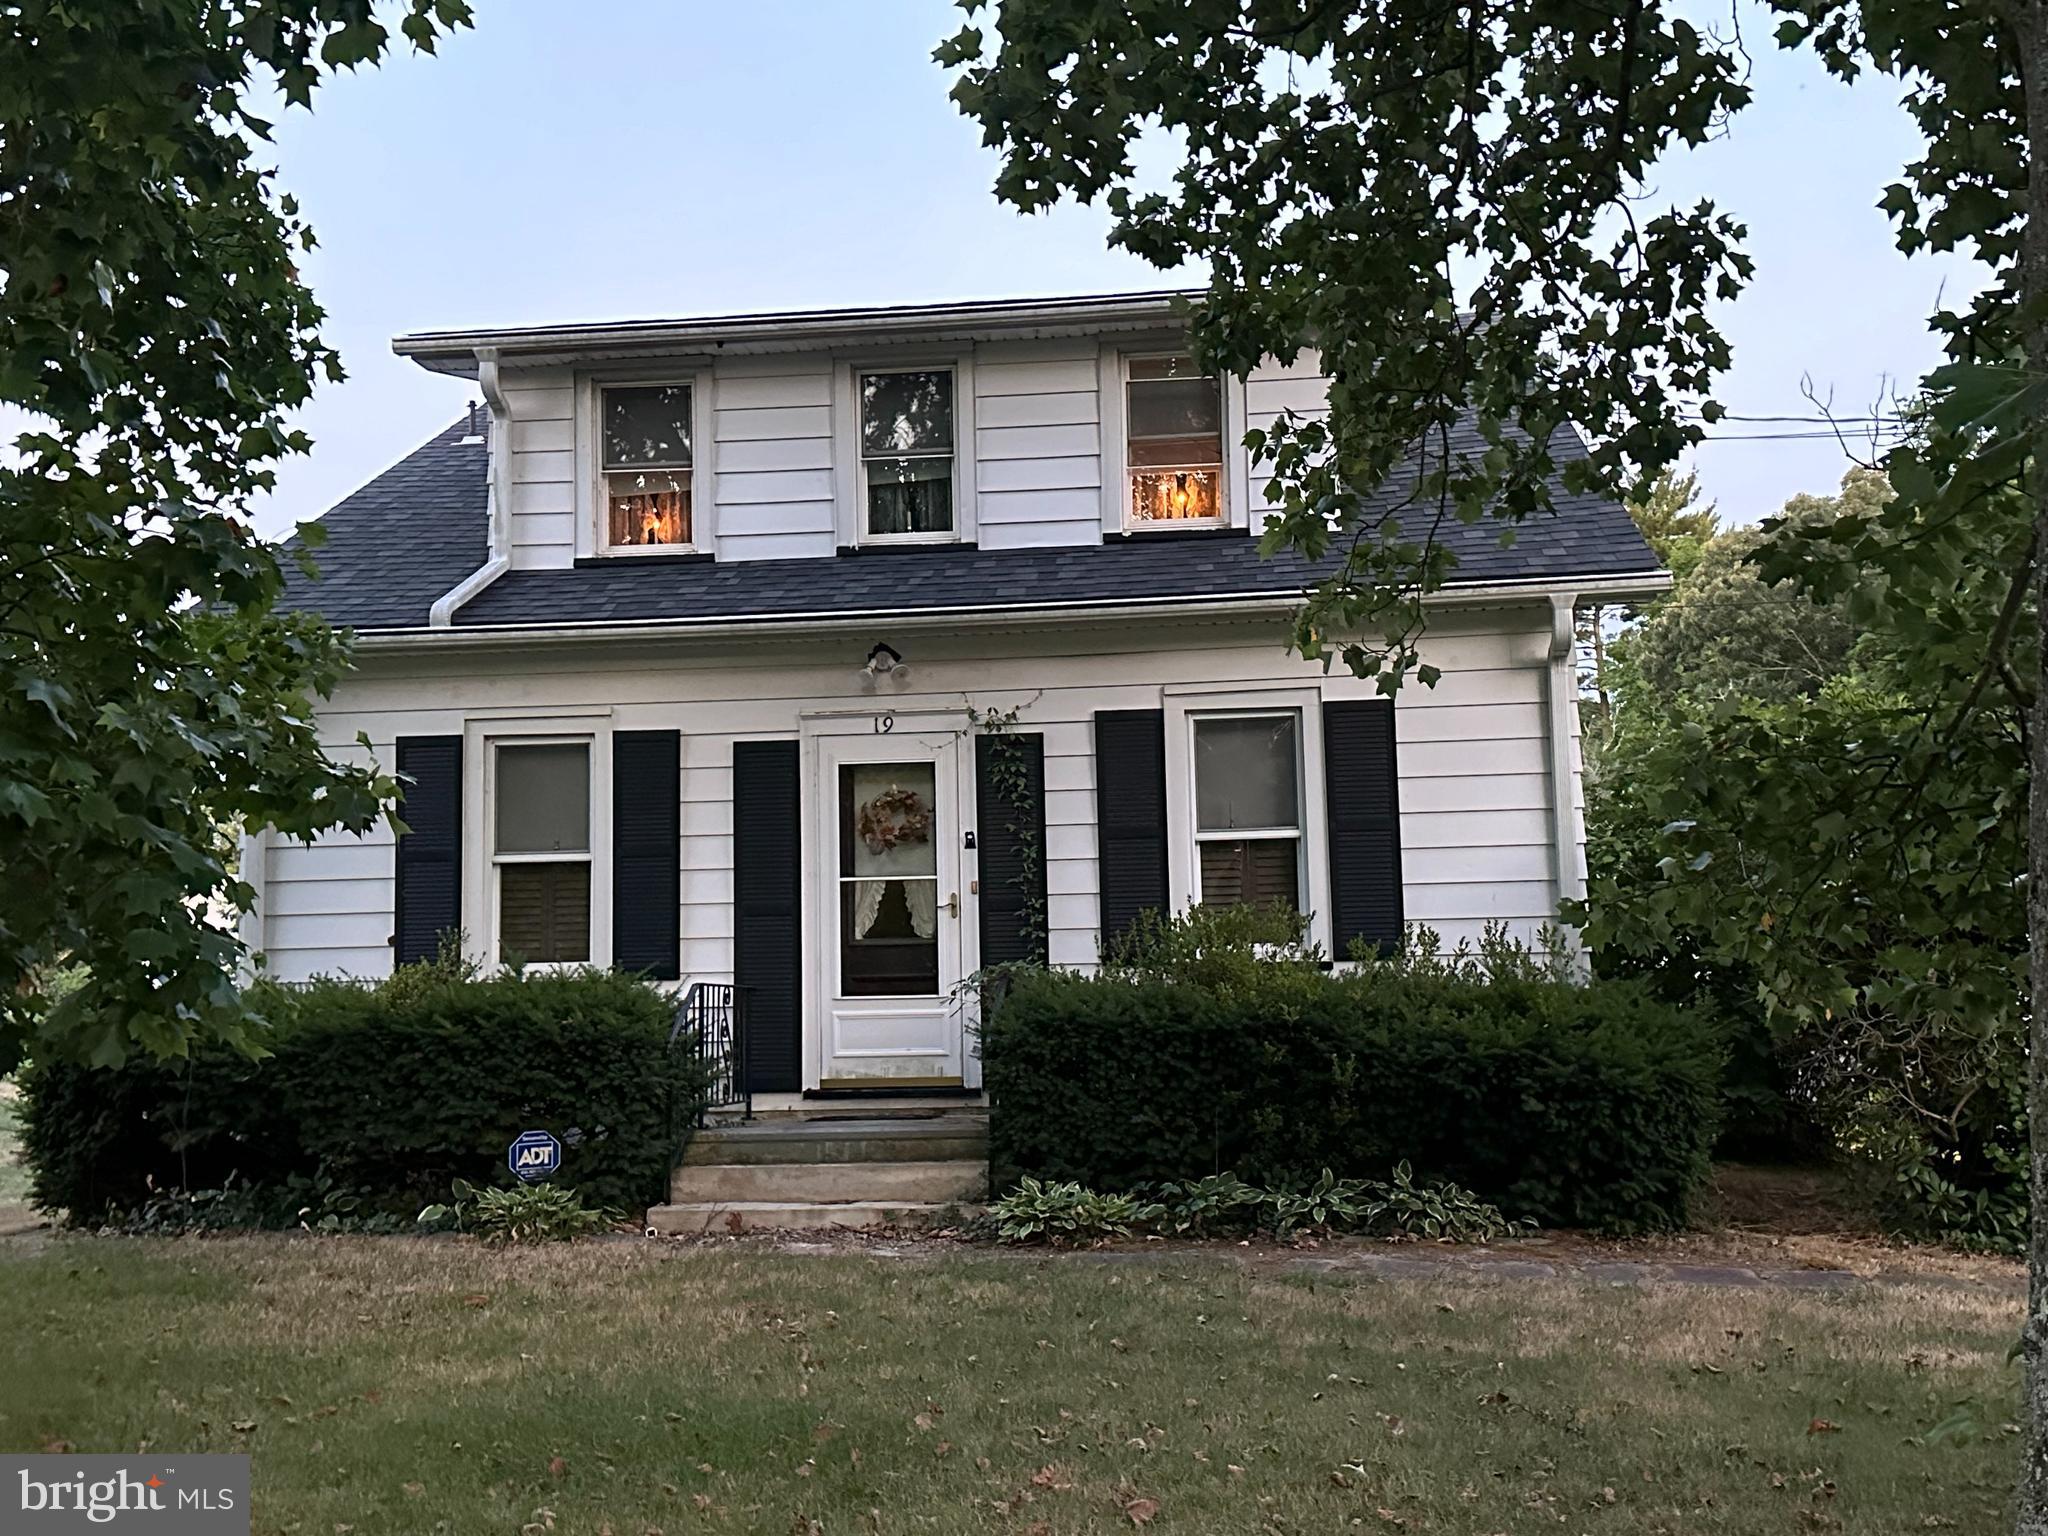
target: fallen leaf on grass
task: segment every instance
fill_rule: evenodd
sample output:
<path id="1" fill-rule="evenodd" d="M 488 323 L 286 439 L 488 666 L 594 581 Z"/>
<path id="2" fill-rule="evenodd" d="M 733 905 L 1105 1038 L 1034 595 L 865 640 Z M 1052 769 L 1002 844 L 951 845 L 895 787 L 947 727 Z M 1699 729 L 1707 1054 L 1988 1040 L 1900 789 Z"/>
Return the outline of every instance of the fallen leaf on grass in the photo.
<path id="1" fill-rule="evenodd" d="M 1839 1424 L 1824 1418 L 1816 1418 L 1812 1419 L 1807 1430 L 1808 1436 L 1840 1432 L 1841 1427 Z"/>
<path id="2" fill-rule="evenodd" d="M 568 1469 L 568 1463 L 564 1457 L 557 1455 L 551 1457 L 547 1465 L 548 1475 L 552 1478 L 558 1480 L 566 1476 Z"/>
<path id="3" fill-rule="evenodd" d="M 235 1421 L 231 1422 L 231 1429 L 237 1433 L 251 1433 L 258 1427 L 258 1421 L 252 1419 Z"/>
<path id="4" fill-rule="evenodd" d="M 1070 1491 L 1074 1486 L 1071 1470 L 1060 1464 L 1048 1464 L 1032 1475 L 1030 1482 L 1036 1487 L 1053 1491 Z"/>
<path id="5" fill-rule="evenodd" d="M 418 1498 L 424 1494 L 424 1483 L 413 1481 L 402 1484 L 403 1490 L 408 1497 Z"/>
<path id="6" fill-rule="evenodd" d="M 1141 1527 L 1151 1522 L 1157 1516 L 1160 1507 L 1157 1500 L 1149 1498 L 1140 1498 L 1132 1501 L 1124 1506 L 1124 1512 L 1134 1525 Z"/>
<path id="7" fill-rule="evenodd" d="M 490 1298 L 486 1293 L 474 1293 L 464 1296 L 464 1304 L 469 1307 L 480 1308 L 488 1305 Z"/>

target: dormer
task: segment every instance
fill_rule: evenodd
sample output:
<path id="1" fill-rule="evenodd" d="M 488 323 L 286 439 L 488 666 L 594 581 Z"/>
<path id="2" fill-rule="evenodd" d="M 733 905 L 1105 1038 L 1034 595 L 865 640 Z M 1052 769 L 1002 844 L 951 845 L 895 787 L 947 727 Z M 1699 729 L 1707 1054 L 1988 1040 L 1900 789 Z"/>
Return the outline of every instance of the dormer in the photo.
<path id="1" fill-rule="evenodd" d="M 1258 410 L 1261 381 L 1203 377 L 1189 356 L 1179 294 L 1138 294 L 1074 300 L 1018 301 L 424 335 L 401 338 L 395 348 L 433 370 L 477 378 L 499 426 L 492 443 L 492 557 L 500 570 L 548 570 L 608 561 L 826 558 L 948 548 L 1044 548 L 1142 537 L 1249 533 L 1259 521 L 1242 436 Z"/>

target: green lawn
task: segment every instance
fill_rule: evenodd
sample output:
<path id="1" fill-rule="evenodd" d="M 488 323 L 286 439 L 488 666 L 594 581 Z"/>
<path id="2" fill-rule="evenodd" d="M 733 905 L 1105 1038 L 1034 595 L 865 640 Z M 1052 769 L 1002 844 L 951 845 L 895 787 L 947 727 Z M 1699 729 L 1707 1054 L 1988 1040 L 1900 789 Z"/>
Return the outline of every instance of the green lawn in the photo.
<path id="1" fill-rule="evenodd" d="M 66 1239 L 0 1249 L 0 1448 L 250 1450 L 257 1532 L 382 1533 L 978 1532 L 1407 1530 L 1452 1532 L 1992 1532 L 2000 1527 L 2013 1468 L 2016 1301 L 1961 1289 L 1869 1289 L 1839 1298 L 1783 1291 L 1621 1290 L 1558 1282 L 1428 1280 L 1383 1284 L 1246 1273 L 1208 1257 L 1129 1263 L 974 1253 L 911 1260 L 604 1244 L 496 1254 L 463 1244 L 351 1238 L 154 1242 Z"/>

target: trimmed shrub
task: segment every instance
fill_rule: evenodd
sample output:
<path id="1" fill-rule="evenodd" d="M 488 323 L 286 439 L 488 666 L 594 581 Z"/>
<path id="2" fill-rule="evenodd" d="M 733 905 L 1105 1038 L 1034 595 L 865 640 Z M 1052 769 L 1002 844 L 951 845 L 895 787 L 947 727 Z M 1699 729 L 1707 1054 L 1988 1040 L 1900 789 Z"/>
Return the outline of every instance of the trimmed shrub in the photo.
<path id="1" fill-rule="evenodd" d="M 1095 977 L 1051 972 L 1018 979 L 983 1034 L 984 1078 L 992 1097 L 991 1154 L 998 1188 L 1026 1176 L 1116 1190 L 1231 1171 L 1254 1183 L 1303 1187 L 1326 1167 L 1345 1177 L 1385 1179 L 1404 1161 L 1429 1180 L 1454 1182 L 1518 1220 L 1623 1233 L 1680 1227 L 1707 1174 L 1717 1115 L 1719 1048 L 1715 1038 L 1626 982 L 1569 983 L 1537 964 L 1375 962 L 1335 974 L 1298 955 L 1234 971 L 1221 987 L 1131 966 Z"/>
<path id="2" fill-rule="evenodd" d="M 380 986 L 324 979 L 298 988 L 265 983 L 252 990 L 251 1005 L 269 1022 L 264 1059 L 214 1048 L 174 1062 L 134 1061 L 111 1071 L 58 1062 L 34 1065 L 25 1075 L 25 1141 L 35 1201 L 84 1223 L 137 1208 L 160 1193 L 244 1187 L 262 1224 L 293 1224 L 304 1206 L 410 1218 L 461 1179 L 480 1186 L 513 1182 L 504 1165 L 507 1144 L 526 1129 L 549 1129 L 564 1142 L 563 1170 L 554 1180 L 599 1207 L 637 1208 L 662 1197 L 680 1126 L 703 1090 L 699 1064 L 666 1051 L 673 1001 L 639 979 L 603 972 L 505 974 L 479 979 L 443 963 L 406 967 Z"/>

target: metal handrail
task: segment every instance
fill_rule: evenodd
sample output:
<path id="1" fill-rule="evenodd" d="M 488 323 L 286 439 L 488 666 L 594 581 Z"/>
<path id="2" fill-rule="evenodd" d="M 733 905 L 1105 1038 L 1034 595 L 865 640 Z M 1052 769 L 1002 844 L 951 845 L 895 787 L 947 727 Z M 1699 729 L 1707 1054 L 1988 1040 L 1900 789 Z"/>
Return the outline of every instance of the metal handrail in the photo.
<path id="1" fill-rule="evenodd" d="M 743 1119 L 752 1120 L 752 1105 L 749 1036 L 746 1014 L 748 989 L 728 982 L 692 982 L 678 1008 L 669 1039 L 671 1051 L 686 1031 L 693 1034 L 698 1058 L 709 1066 L 707 1092 L 699 1107 L 696 1124 L 704 1124 L 707 1110 L 741 1106 Z"/>

